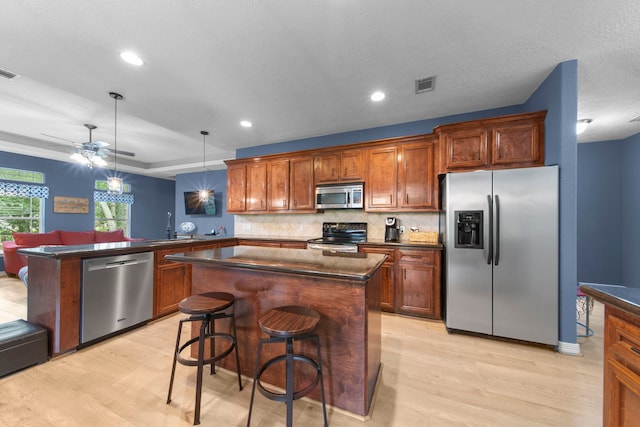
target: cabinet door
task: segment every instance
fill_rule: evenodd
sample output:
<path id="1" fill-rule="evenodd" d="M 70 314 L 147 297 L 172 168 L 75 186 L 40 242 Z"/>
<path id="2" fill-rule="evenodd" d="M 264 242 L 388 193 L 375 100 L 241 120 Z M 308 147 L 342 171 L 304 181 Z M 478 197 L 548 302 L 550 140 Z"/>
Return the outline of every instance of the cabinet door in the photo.
<path id="1" fill-rule="evenodd" d="M 361 181 L 363 178 L 363 150 L 359 149 L 354 150 L 346 150 L 341 153 L 340 176 L 340 180 L 345 181 Z"/>
<path id="2" fill-rule="evenodd" d="M 266 163 L 256 163 L 247 165 L 247 190 L 246 211 L 266 211 L 267 208 L 266 203 L 266 172 L 267 170 Z"/>
<path id="3" fill-rule="evenodd" d="M 398 172 L 399 188 L 400 197 L 399 200 L 399 207 L 403 209 L 437 209 L 437 186 L 435 183 L 436 178 L 435 169 L 435 142 L 432 138 L 431 140 L 419 143 L 413 143 L 400 146 L 400 160 Z"/>
<path id="4" fill-rule="evenodd" d="M 540 135 L 541 129 L 541 124 L 537 121 L 533 122 L 531 121 L 517 125 L 508 125 L 492 128 L 491 159 L 492 165 L 499 167 L 520 167 L 542 165 L 544 161 L 543 144 L 540 143 L 541 139 Z"/>
<path id="5" fill-rule="evenodd" d="M 278 161 L 271 161 L 268 163 L 267 182 L 268 195 L 267 200 L 267 209 L 270 211 L 289 210 L 289 160 L 280 160 Z"/>
<path id="6" fill-rule="evenodd" d="M 382 278 L 381 289 L 381 310 L 388 312 L 395 312 L 395 254 L 395 250 L 387 248 L 363 246 L 359 247 L 360 252 L 367 253 L 386 254 L 388 257 L 381 267 Z"/>
<path id="7" fill-rule="evenodd" d="M 445 131 L 440 134 L 441 156 L 443 164 L 441 172 L 481 169 L 489 167 L 488 145 L 488 131 L 483 127 L 479 126 L 477 127 L 465 128 L 458 130 Z"/>
<path id="8" fill-rule="evenodd" d="M 245 212 L 246 182 L 246 168 L 244 164 L 240 165 L 229 165 L 227 168 L 227 212 L 231 213 L 238 212 Z"/>
<path id="9" fill-rule="evenodd" d="M 307 210 L 311 211 L 315 210 L 315 189 L 313 183 L 313 159 L 309 157 L 305 158 L 292 159 L 290 162 L 291 173 L 290 186 L 290 210 Z"/>
<path id="10" fill-rule="evenodd" d="M 329 153 L 327 154 L 323 154 L 314 158 L 314 174 L 315 184 L 336 182 L 339 180 L 340 158 L 340 153 Z"/>
<path id="11" fill-rule="evenodd" d="M 191 266 L 180 263 L 167 263 L 157 267 L 156 272 L 154 306 L 154 316 L 158 316 L 176 311 L 181 300 L 191 295 Z"/>
<path id="12" fill-rule="evenodd" d="M 368 175 L 365 186 L 365 209 L 368 211 L 374 211 L 378 210 L 382 211 L 397 207 L 397 146 L 384 147 L 369 149 L 367 153 Z"/>
<path id="13" fill-rule="evenodd" d="M 398 274 L 398 286 L 396 291 L 397 309 L 399 313 L 436 319 L 441 319 L 440 254 L 437 250 L 407 250 L 401 249 L 399 253 Z"/>

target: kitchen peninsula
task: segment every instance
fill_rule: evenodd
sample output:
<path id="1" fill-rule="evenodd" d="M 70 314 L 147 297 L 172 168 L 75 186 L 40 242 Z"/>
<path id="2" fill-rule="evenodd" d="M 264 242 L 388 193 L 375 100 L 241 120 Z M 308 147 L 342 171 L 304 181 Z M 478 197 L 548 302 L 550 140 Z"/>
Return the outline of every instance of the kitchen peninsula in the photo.
<path id="1" fill-rule="evenodd" d="M 380 366 L 381 342 L 381 322 L 380 301 L 381 267 L 387 256 L 378 254 L 335 254 L 322 251 L 245 246 L 237 246 L 176 254 L 165 256 L 170 260 L 192 265 L 192 293 L 219 291 L 232 293 L 236 297 L 235 310 L 240 359 L 241 373 L 249 378 L 253 376 L 258 340 L 264 337 L 258 325 L 260 316 L 273 307 L 285 305 L 302 305 L 311 307 L 322 316 L 316 330 L 320 337 L 325 379 L 325 394 L 328 403 L 361 416 L 368 415 Z M 275 371 L 262 377 L 266 382 L 284 388 L 284 373 Z M 315 354 L 311 343 L 301 342 L 302 353 Z M 283 349 L 264 349 L 264 360 L 274 356 Z M 235 362 L 222 360 L 222 366 L 235 371 Z M 319 401 L 319 389 L 308 396 Z"/>
<path id="2" fill-rule="evenodd" d="M 148 304 L 152 305 L 152 317 L 158 317 L 175 311 L 180 300 L 191 293 L 191 272 L 188 265 L 168 262 L 163 258 L 167 254 L 239 244 L 236 238 L 217 238 L 215 239 L 189 239 L 131 242 L 100 243 L 83 245 L 39 247 L 19 250 L 18 252 L 28 257 L 29 280 L 27 310 L 27 319 L 30 323 L 39 325 L 48 330 L 49 356 L 54 357 L 76 349 L 81 345 L 82 277 L 83 262 L 102 258 L 153 252 L 152 294 L 149 298 Z"/>

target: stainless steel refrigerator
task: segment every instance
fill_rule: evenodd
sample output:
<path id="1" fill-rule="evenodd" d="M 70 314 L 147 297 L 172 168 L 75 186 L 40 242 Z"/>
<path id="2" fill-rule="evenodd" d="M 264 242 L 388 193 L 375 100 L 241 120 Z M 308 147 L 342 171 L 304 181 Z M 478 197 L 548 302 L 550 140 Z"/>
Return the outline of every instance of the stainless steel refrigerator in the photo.
<path id="1" fill-rule="evenodd" d="M 444 182 L 443 200 L 446 236 L 446 324 L 447 328 L 552 345 L 558 344 L 558 209 L 558 166 L 446 174 Z"/>

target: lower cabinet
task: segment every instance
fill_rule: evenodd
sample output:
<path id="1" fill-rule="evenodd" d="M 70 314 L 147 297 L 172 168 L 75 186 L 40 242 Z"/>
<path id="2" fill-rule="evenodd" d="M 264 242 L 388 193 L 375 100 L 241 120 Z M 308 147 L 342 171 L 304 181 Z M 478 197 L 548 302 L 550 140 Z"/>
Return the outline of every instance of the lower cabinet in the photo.
<path id="1" fill-rule="evenodd" d="M 604 359 L 604 399 L 603 403 L 604 413 L 603 425 L 607 427 L 620 426 L 637 426 L 640 419 L 640 318 L 607 305 L 605 318 Z"/>
<path id="2" fill-rule="evenodd" d="M 382 266 L 381 307 L 383 311 L 442 320 L 441 307 L 440 249 L 423 248 L 409 249 L 402 247 L 398 248 L 382 245 L 378 246 L 366 245 L 361 245 L 359 251 L 367 253 L 387 254 L 388 258 Z"/>
<path id="3" fill-rule="evenodd" d="M 154 291 L 153 316 L 158 317 L 177 311 L 179 302 L 183 299 L 191 295 L 191 265 L 167 260 L 163 257 L 170 254 L 201 250 L 206 250 L 235 245 L 237 241 L 234 238 L 226 242 L 219 242 L 213 243 L 205 241 L 188 246 L 184 246 L 168 249 L 159 250 L 155 251 Z"/>

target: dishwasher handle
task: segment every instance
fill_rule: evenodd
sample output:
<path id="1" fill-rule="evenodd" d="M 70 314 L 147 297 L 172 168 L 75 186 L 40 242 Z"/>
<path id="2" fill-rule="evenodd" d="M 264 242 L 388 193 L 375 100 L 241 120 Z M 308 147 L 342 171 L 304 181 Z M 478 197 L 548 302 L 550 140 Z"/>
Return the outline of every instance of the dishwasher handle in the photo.
<path id="1" fill-rule="evenodd" d="M 93 271 L 104 270 L 113 268 L 117 268 L 142 264 L 148 263 L 148 260 L 129 259 L 127 260 L 109 262 L 92 264 L 88 266 L 88 271 Z"/>

